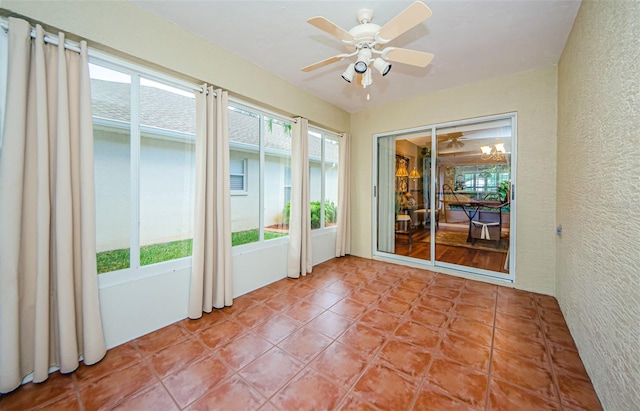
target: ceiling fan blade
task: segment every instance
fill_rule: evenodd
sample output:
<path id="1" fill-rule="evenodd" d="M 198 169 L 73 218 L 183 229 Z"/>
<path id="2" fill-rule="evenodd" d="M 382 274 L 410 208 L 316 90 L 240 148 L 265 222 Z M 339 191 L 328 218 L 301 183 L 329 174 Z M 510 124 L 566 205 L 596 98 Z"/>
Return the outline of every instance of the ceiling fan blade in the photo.
<path id="1" fill-rule="evenodd" d="M 341 60 L 345 57 L 342 55 L 338 55 L 323 60 L 307 66 L 302 68 L 301 71 L 305 72 L 309 72 L 336 62 Z"/>
<path id="2" fill-rule="evenodd" d="M 379 30 L 378 35 L 382 43 L 389 42 L 427 19 L 432 15 L 432 11 L 423 3 L 418 0 L 397 15 Z"/>
<path id="3" fill-rule="evenodd" d="M 308 23 L 325 32 L 335 37 L 340 40 L 348 42 L 353 42 L 353 36 L 347 31 L 338 26 L 324 17 L 318 16 L 319 17 L 314 17 L 307 20 Z"/>
<path id="4" fill-rule="evenodd" d="M 431 62 L 434 57 L 434 54 L 407 49 L 390 47 L 383 51 L 383 58 L 393 62 L 411 65 L 421 67 L 426 67 Z"/>

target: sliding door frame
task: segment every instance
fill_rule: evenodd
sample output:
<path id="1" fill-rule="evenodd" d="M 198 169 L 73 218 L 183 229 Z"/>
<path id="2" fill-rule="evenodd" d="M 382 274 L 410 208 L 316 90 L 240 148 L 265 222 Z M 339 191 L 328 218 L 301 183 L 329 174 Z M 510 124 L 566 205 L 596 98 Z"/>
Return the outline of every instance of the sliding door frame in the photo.
<path id="1" fill-rule="evenodd" d="M 401 263 L 408 263 L 424 268 L 442 268 L 450 272 L 475 275 L 511 283 L 515 282 L 516 264 L 516 238 L 517 234 L 516 217 L 517 204 L 516 197 L 517 163 L 517 112 L 507 113 L 429 125 L 374 134 L 372 138 L 373 149 L 372 176 L 373 186 L 372 211 L 372 253 L 373 257 L 395 260 Z M 510 229 L 508 258 L 509 264 L 509 273 L 503 273 L 443 262 L 435 261 L 435 241 L 430 241 L 430 260 L 426 260 L 379 251 L 377 246 L 378 242 L 378 198 L 380 194 L 378 190 L 378 142 L 380 138 L 387 138 L 395 136 L 394 141 L 398 140 L 398 136 L 413 134 L 422 132 L 426 134 L 431 130 L 431 175 L 430 188 L 431 194 L 429 208 L 431 210 L 430 221 L 435 221 L 436 197 L 437 136 L 437 129 L 446 128 L 504 119 L 510 119 L 512 131 L 511 142 L 511 157 L 510 178 L 511 182 L 510 199 L 510 211 L 509 215 Z M 435 224 L 430 224 L 430 235 L 433 240 L 435 236 Z"/>

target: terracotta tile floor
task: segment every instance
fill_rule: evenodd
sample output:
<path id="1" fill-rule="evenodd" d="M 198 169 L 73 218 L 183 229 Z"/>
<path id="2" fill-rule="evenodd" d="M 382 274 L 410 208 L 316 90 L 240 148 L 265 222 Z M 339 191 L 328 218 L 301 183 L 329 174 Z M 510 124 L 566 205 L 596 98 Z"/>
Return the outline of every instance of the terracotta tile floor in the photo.
<path id="1" fill-rule="evenodd" d="M 26 385 L 0 399 L 0 410 L 29 409 L 91 410 L 106 409 L 151 410 L 201 409 L 244 410 L 318 410 L 341 409 L 376 410 L 595 410 L 602 409 L 554 298 L 401 266 L 348 256 L 315 266 L 313 273 L 299 280 L 285 279 L 234 300 L 234 306 L 212 312 L 197 320 L 184 320 L 110 350 L 104 360 L 92 367 L 82 366 L 71 375 L 53 374 L 46 383 Z"/>

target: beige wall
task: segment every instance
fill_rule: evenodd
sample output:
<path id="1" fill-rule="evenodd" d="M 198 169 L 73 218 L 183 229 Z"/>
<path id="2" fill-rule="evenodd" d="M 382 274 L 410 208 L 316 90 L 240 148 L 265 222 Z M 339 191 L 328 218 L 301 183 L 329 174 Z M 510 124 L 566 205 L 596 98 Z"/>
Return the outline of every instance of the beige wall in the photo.
<path id="1" fill-rule="evenodd" d="M 559 64 L 558 87 L 558 193 L 557 220 L 563 227 L 563 236 L 557 240 L 557 296 L 569 327 L 604 408 L 611 410 L 640 410 L 640 249 L 640 101 L 640 2 L 617 2 L 583 1 L 572 31 Z"/>
<path id="2" fill-rule="evenodd" d="M 510 112 L 517 112 L 518 126 L 517 144 L 518 162 L 516 186 L 517 200 L 517 252 L 516 287 L 548 294 L 554 294 L 555 252 L 554 234 L 555 220 L 556 121 L 557 107 L 557 71 L 555 66 L 514 75 L 475 83 L 423 96 L 352 114 L 352 164 L 358 165 L 352 172 L 352 251 L 355 255 L 372 258 L 372 178 L 373 134 L 401 129 Z"/>
<path id="3" fill-rule="evenodd" d="M 348 131 L 349 121 L 348 113 L 300 89 L 244 60 L 197 37 L 125 1 L 86 1 L 0 0 L 0 6 L 7 11 L 21 15 L 87 40 L 91 46 L 126 55 L 174 72 L 229 90 L 231 94 L 275 109 L 283 114 L 306 117 L 312 123 L 341 132 Z"/>

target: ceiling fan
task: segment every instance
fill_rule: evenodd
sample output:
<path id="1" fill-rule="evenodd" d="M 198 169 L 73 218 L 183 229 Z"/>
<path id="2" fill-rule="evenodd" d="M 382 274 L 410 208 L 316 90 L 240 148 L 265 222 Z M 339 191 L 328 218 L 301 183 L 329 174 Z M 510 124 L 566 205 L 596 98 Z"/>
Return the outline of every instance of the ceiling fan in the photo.
<path id="1" fill-rule="evenodd" d="M 445 148 L 452 149 L 450 148 L 456 149 L 464 147 L 464 142 L 458 140 L 463 137 L 463 133 L 461 132 L 452 132 L 454 133 L 449 133 L 445 135 L 441 136 L 443 145 L 445 143 L 447 143 Z M 439 139 L 440 141 L 440 136 Z"/>
<path id="2" fill-rule="evenodd" d="M 319 16 L 308 19 L 307 22 L 340 40 L 348 47 L 349 53 L 340 54 L 302 68 L 302 72 L 309 72 L 336 62 L 356 56 L 356 61 L 349 64 L 341 77 L 351 84 L 355 74 L 360 75 L 358 83 L 365 88 L 372 84 L 372 65 L 383 77 L 390 72 L 392 62 L 406 64 L 419 67 L 425 67 L 433 60 L 434 54 L 407 49 L 392 47 L 385 47 L 386 44 L 429 18 L 433 13 L 423 2 L 416 1 L 382 26 L 371 22 L 373 18 L 373 11 L 369 9 L 360 9 L 356 16 L 359 24 L 347 31 L 325 18 Z"/>
<path id="3" fill-rule="evenodd" d="M 465 144 L 457 139 L 460 137 L 452 137 L 448 143 L 446 147 L 447 148 L 455 148 L 455 149 L 464 147 Z"/>

